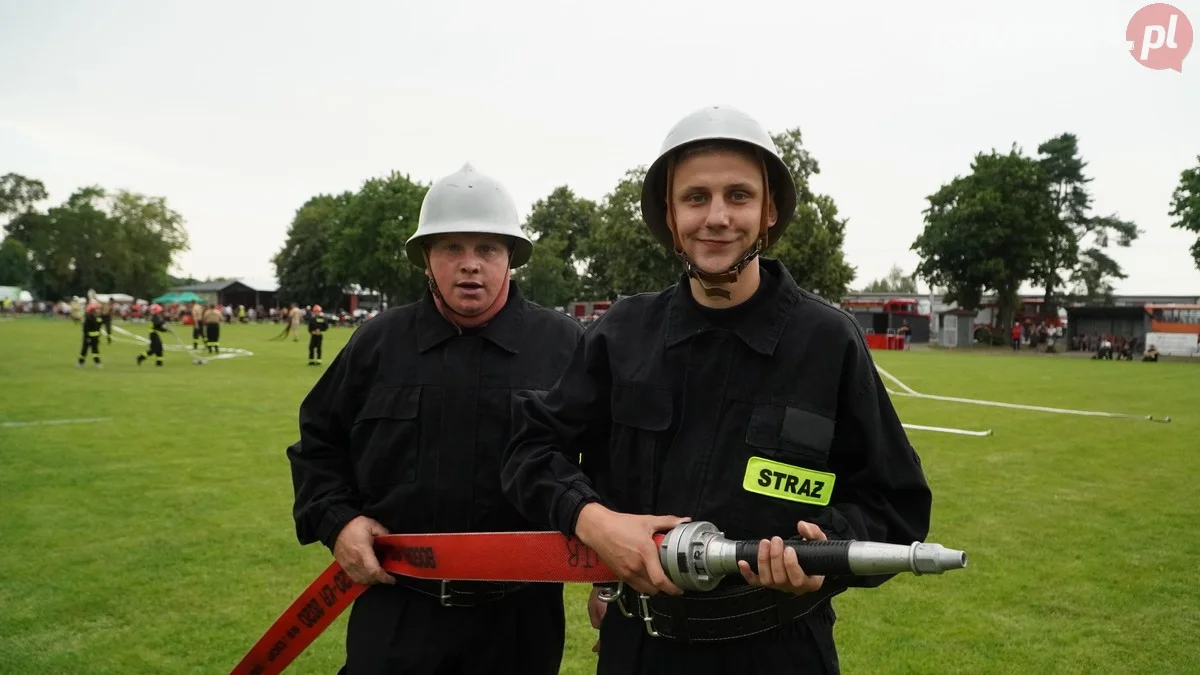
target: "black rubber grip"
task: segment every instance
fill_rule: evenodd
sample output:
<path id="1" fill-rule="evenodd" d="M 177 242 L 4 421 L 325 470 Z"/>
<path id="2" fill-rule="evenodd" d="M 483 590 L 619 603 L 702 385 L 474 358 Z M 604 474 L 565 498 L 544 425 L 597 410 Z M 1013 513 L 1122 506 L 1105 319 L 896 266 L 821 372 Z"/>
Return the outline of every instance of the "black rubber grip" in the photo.
<path id="1" fill-rule="evenodd" d="M 785 546 L 792 548 L 796 551 L 799 565 L 807 575 L 852 575 L 848 553 L 852 541 L 837 541 L 785 541 Z M 736 560 L 748 562 L 752 571 L 757 573 L 759 542 L 754 540 L 736 542 Z"/>

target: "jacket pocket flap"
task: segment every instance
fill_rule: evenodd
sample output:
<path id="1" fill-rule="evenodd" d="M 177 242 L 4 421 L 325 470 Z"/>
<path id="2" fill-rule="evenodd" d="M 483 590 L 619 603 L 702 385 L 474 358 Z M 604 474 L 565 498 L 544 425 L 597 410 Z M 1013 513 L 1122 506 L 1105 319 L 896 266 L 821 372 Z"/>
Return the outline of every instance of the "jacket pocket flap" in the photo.
<path id="1" fill-rule="evenodd" d="M 747 431 L 746 442 L 753 446 L 799 453 L 820 459 L 827 458 L 834 437 L 835 421 L 821 414 L 790 406 L 773 404 L 755 406 Z"/>

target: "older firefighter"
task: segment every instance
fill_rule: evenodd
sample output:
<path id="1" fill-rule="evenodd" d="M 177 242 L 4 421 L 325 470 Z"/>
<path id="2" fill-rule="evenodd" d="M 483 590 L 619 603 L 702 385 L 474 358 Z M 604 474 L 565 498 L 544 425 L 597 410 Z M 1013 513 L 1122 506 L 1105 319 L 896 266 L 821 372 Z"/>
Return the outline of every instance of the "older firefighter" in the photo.
<path id="1" fill-rule="evenodd" d="M 837 673 L 831 598 L 851 586 L 878 586 L 886 577 L 825 578 L 806 575 L 783 539 L 856 539 L 907 544 L 926 537 L 932 499 L 917 455 L 908 441 L 853 318 L 798 286 L 782 263 L 761 256 L 782 236 L 796 208 L 796 187 L 770 136 L 755 120 L 734 108 L 703 108 L 683 118 L 671 131 L 643 181 L 642 214 L 655 238 L 682 261 L 684 273 L 675 287 L 622 299 L 590 326 L 559 383 L 546 396 L 523 398 L 503 475 L 506 493 L 527 517 L 578 537 L 596 551 L 626 584 L 621 603 L 632 619 L 593 600 L 589 609 L 600 628 L 599 673 Z M 761 540 L 756 574 L 744 562 L 741 575 L 728 575 L 713 592 L 683 592 L 664 575 L 651 534 L 675 526 L 684 518 L 714 522 L 729 538 Z"/>
<path id="2" fill-rule="evenodd" d="M 300 440 L 288 450 L 295 488 L 294 512 L 300 543 L 323 542 L 354 580 L 374 585 L 355 601 L 348 623 L 346 673 L 467 673 L 512 672 L 547 675 L 559 672 L 565 631 L 561 584 L 457 582 L 440 583 L 391 576 L 381 568 L 371 546 L 375 535 L 404 533 L 531 530 L 532 525 L 506 501 L 500 489 L 501 456 L 515 423 L 513 405 L 518 393 L 548 390 L 563 370 L 583 329 L 574 319 L 525 300 L 510 274 L 529 260 L 533 245 L 521 230 L 515 204 L 501 184 L 468 165 L 433 184 L 422 203 L 417 230 L 406 244 L 407 258 L 428 277 L 428 289 L 417 302 L 385 311 L 359 327 L 300 405 Z"/>
<path id="3" fill-rule="evenodd" d="M 102 329 L 102 320 L 100 315 L 101 307 L 99 302 L 95 300 L 89 300 L 86 304 L 82 327 L 83 337 L 81 350 L 77 363 L 78 368 L 83 368 L 88 351 L 91 351 L 96 368 L 102 368 L 99 346 Z"/>

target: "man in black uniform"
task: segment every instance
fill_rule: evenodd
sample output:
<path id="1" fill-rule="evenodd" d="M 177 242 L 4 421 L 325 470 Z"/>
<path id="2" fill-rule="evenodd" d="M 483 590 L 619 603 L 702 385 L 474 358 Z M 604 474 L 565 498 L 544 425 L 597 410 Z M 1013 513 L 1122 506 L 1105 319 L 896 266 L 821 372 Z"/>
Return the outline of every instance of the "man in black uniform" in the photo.
<path id="1" fill-rule="evenodd" d="M 314 305 L 312 309 L 312 316 L 308 324 L 308 328 L 310 335 L 310 339 L 308 349 L 308 365 L 313 366 L 321 366 L 323 335 L 328 328 L 328 319 L 322 314 L 322 309 L 320 305 Z"/>
<path id="2" fill-rule="evenodd" d="M 85 315 L 83 322 L 83 338 L 81 350 L 77 364 L 78 368 L 83 368 L 87 353 L 90 349 L 93 355 L 94 364 L 98 368 L 102 368 L 99 347 L 102 325 L 100 314 L 100 302 L 90 299 L 86 304 Z"/>
<path id="3" fill-rule="evenodd" d="M 782 263 L 759 257 L 782 235 L 796 208 L 796 187 L 771 138 L 756 121 L 735 109 L 711 106 L 688 115 L 672 129 L 643 183 L 642 210 L 647 224 L 660 243 L 683 260 L 685 275 L 669 290 L 623 298 L 589 327 L 560 382 L 545 396 L 523 398 L 517 418 L 522 421 L 506 453 L 503 481 L 506 494 L 527 517 L 579 538 L 596 551 L 627 585 L 623 599 L 632 619 L 592 601 L 593 615 L 601 614 L 599 673 L 838 673 L 831 598 L 851 586 L 877 587 L 888 577 L 826 578 L 805 575 L 783 538 L 867 540 L 908 544 L 927 535 L 931 498 L 918 457 L 906 437 L 853 318 L 798 286 Z M 730 538 L 760 540 L 757 575 L 746 565 L 710 593 L 684 593 L 664 575 L 651 534 L 678 525 L 685 518 L 712 522 Z M 639 615 L 643 599 L 651 624 Z"/>
<path id="4" fill-rule="evenodd" d="M 137 356 L 137 366 L 151 356 L 156 356 L 156 366 L 160 368 L 163 364 L 164 349 L 160 333 L 164 333 L 170 330 L 166 324 L 162 306 L 156 303 L 151 306 L 152 325 L 149 337 L 150 343 L 146 352 Z"/>
<path id="5" fill-rule="evenodd" d="M 389 533 L 535 530 L 502 495 L 499 479 L 502 453 L 514 427 L 514 399 L 519 392 L 547 391 L 561 374 L 583 330 L 574 319 L 524 300 L 509 271 L 528 262 L 533 245 L 521 231 L 515 205 L 504 188 L 468 165 L 432 185 L 423 202 L 417 230 L 405 246 L 408 259 L 429 277 L 428 291 L 415 303 L 385 311 L 359 327 L 300 405 L 300 441 L 289 449 L 295 492 L 294 515 L 301 544 L 322 541 L 354 580 L 374 585 L 355 601 L 348 623 L 346 673 L 558 673 L 566 631 L 561 584 L 430 582 L 388 575 L 371 550 L 374 537 Z"/>

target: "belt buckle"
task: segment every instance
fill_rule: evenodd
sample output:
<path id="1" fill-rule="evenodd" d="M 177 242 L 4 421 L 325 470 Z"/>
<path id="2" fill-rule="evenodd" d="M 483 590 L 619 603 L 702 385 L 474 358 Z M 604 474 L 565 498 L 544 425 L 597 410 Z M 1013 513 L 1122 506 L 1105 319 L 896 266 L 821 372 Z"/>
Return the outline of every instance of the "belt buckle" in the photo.
<path id="1" fill-rule="evenodd" d="M 653 617 L 648 604 L 650 596 L 647 594 L 638 592 L 639 603 L 643 619 L 647 633 L 652 637 L 660 637 L 660 633 L 655 630 L 653 626 Z"/>
<path id="2" fill-rule="evenodd" d="M 633 618 L 634 614 L 627 607 L 625 601 L 625 586 L 623 581 L 618 581 L 616 587 L 608 586 L 601 586 L 598 595 L 598 599 L 605 604 L 611 604 L 615 602 L 618 608 L 626 618 Z"/>
<path id="3" fill-rule="evenodd" d="M 644 623 L 647 633 L 652 637 L 659 637 L 662 635 L 653 627 L 653 617 L 648 604 L 650 598 L 648 594 L 638 592 L 638 609 L 640 613 L 637 615 L 627 607 L 625 600 L 626 588 L 623 581 L 619 581 L 615 589 L 610 586 L 602 586 L 598 594 L 598 599 L 605 604 L 615 603 L 623 615 L 627 618 L 640 617 Z"/>
<path id="4" fill-rule="evenodd" d="M 440 580 L 440 595 L 439 593 L 440 604 L 444 607 L 465 607 L 469 605 L 457 603 L 453 601 L 453 594 L 448 592 L 448 580 Z"/>

